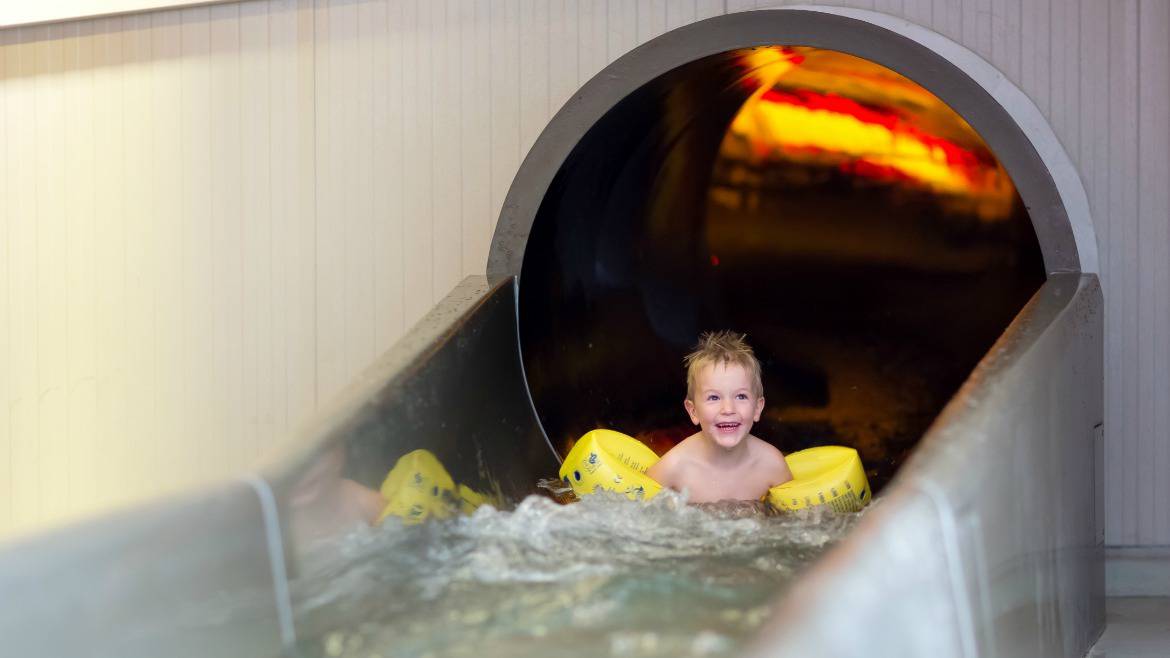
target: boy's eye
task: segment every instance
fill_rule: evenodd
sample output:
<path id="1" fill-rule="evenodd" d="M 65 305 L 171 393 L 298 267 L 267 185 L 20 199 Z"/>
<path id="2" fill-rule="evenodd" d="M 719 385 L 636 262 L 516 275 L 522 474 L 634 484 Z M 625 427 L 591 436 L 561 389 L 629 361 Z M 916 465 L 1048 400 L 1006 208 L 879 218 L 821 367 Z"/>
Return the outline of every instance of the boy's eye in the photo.
<path id="1" fill-rule="evenodd" d="M 712 394 L 707 396 L 707 400 L 710 401 L 714 401 L 718 399 L 717 395 Z"/>
<path id="2" fill-rule="evenodd" d="M 747 400 L 748 398 L 749 397 L 745 394 L 741 394 L 743 393 L 737 395 L 737 399 L 742 400 Z"/>

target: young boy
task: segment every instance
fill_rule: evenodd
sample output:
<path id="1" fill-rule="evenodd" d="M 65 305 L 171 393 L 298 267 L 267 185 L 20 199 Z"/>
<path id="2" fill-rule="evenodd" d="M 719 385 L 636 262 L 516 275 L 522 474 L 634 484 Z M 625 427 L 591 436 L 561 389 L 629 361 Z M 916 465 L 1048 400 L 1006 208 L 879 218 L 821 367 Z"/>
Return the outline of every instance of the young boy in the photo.
<path id="1" fill-rule="evenodd" d="M 750 434 L 751 425 L 759 420 L 764 404 L 760 365 L 744 336 L 723 331 L 703 334 L 696 349 L 686 357 L 687 373 L 687 397 L 683 403 L 692 422 L 700 427 L 700 431 L 680 442 L 647 471 L 647 475 L 665 487 L 690 491 L 690 502 L 703 503 L 724 500 L 761 500 L 770 488 L 791 480 L 792 475 L 780 450 Z"/>

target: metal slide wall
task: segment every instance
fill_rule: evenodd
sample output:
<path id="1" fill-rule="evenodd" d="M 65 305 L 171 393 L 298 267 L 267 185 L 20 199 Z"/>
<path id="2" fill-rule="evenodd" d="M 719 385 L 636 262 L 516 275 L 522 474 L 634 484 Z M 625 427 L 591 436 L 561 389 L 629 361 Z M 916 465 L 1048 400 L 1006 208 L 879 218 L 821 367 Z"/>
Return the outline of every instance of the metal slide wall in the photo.
<path id="1" fill-rule="evenodd" d="M 1080 274 L 1078 243 L 1065 201 L 1067 180 L 1048 176 L 1049 163 L 983 89 L 920 45 L 868 23 L 817 12 L 788 11 L 722 17 L 666 35 L 613 64 L 558 115 L 521 169 L 500 221 L 487 277 L 469 277 L 300 436 L 285 458 L 259 472 L 206 491 L 94 520 L 0 548 L 0 631 L 6 651 L 25 656 L 276 656 L 296 638 L 289 581 L 296 576 L 301 552 L 316 537 L 329 534 L 346 478 L 374 486 L 402 454 L 424 446 L 442 461 L 456 481 L 484 494 L 514 499 L 556 470 L 556 457 L 538 423 L 523 370 L 517 321 L 518 279 L 526 244 L 544 194 L 578 139 L 626 95 L 679 64 L 735 48 L 794 41 L 855 52 L 903 71 L 917 70 L 986 137 L 1011 173 L 1031 211 L 1049 278 L 977 367 L 856 531 L 822 559 L 789 594 L 756 644 L 757 655 L 1081 656 L 1103 627 L 1102 521 L 1099 428 L 1102 417 L 1102 300 L 1095 274 Z"/>

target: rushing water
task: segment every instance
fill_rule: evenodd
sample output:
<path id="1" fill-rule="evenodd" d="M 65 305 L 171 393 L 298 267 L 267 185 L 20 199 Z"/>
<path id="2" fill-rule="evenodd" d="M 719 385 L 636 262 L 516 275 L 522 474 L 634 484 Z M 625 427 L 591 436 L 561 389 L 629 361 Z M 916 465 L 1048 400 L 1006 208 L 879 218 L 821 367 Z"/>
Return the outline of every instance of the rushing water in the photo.
<path id="1" fill-rule="evenodd" d="M 294 584 L 300 655 L 372 658 L 448 656 L 506 657 L 647 656 L 729 655 L 736 652 L 770 613 L 770 606 L 795 574 L 845 533 L 858 517 L 819 511 L 773 516 L 749 505 L 696 507 L 672 492 L 666 492 L 643 504 L 598 494 L 572 505 L 560 505 L 545 497 L 531 496 L 510 512 L 483 506 L 471 516 L 407 526 L 392 521 L 379 528 L 359 530 L 320 547 L 305 562 Z"/>

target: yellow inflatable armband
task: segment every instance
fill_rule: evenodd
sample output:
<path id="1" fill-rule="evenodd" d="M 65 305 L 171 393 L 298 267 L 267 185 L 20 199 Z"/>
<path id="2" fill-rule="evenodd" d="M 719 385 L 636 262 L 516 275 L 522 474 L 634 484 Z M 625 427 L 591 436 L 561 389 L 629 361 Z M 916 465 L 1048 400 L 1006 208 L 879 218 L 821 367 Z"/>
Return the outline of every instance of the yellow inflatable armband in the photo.
<path id="1" fill-rule="evenodd" d="M 593 493 L 596 488 L 617 492 L 633 500 L 651 498 L 661 490 L 661 486 L 644 473 L 659 458 L 652 450 L 632 437 L 612 430 L 596 429 L 587 433 L 578 440 L 563 462 L 559 474 L 578 496 Z"/>
<path id="2" fill-rule="evenodd" d="M 487 495 L 483 494 L 472 489 L 463 484 L 458 484 L 459 502 L 459 507 L 462 512 L 469 515 L 479 507 L 486 503 L 492 502 Z"/>
<path id="3" fill-rule="evenodd" d="M 770 489 L 767 498 L 769 503 L 778 509 L 794 510 L 821 505 L 828 505 L 834 510 L 840 512 L 858 511 L 873 499 L 856 449 L 840 446 L 822 446 L 799 451 L 785 457 L 793 476 L 793 480 Z"/>
<path id="4" fill-rule="evenodd" d="M 786 455 L 786 460 L 795 479 L 770 489 L 766 497 L 769 503 L 781 510 L 795 510 L 824 504 L 839 512 L 858 511 L 873 499 L 856 449 L 840 446 L 820 446 Z M 592 493 L 599 488 L 623 494 L 632 499 L 651 498 L 661 490 L 661 486 L 645 474 L 646 469 L 658 461 L 658 456 L 642 443 L 627 435 L 612 430 L 598 429 L 589 432 L 579 439 L 564 460 L 559 474 L 578 496 Z"/>
<path id="5" fill-rule="evenodd" d="M 428 450 L 417 449 L 400 457 L 383 482 L 380 491 L 387 503 L 376 523 L 380 523 L 388 516 L 400 517 L 405 524 L 417 524 L 429 517 L 448 518 L 459 505 L 455 482 L 435 455 Z"/>

